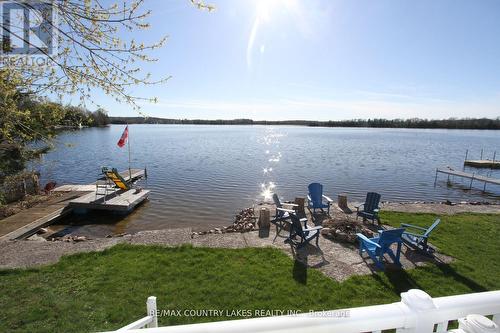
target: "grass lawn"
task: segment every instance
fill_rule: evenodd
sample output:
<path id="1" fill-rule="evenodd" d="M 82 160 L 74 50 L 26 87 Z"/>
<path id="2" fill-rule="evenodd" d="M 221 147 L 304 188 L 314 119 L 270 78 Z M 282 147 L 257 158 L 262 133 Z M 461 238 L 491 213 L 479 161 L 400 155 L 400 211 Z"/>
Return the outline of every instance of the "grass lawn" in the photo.
<path id="1" fill-rule="evenodd" d="M 36 269 L 0 270 L 0 332 L 85 332 L 119 328 L 145 315 L 145 300 L 150 295 L 158 296 L 158 308 L 165 310 L 187 309 L 248 310 L 325 310 L 398 301 L 400 292 L 413 288 L 421 288 L 433 296 L 439 296 L 500 289 L 500 240 L 500 215 L 462 214 L 443 217 L 441 225 L 432 234 L 431 242 L 440 248 L 442 252 L 457 258 L 451 265 L 431 265 L 407 271 L 400 271 L 353 277 L 342 283 L 335 282 L 314 269 L 306 269 L 278 250 L 270 248 L 224 249 L 194 248 L 190 246 L 171 248 L 144 246 L 119 245 L 103 252 L 81 254 L 64 257 L 59 263 Z M 427 227 L 435 217 L 429 214 L 383 213 L 381 221 L 396 226 L 405 221 Z M 167 325 L 229 319 L 225 317 L 181 317 L 160 317 L 160 325 Z"/>

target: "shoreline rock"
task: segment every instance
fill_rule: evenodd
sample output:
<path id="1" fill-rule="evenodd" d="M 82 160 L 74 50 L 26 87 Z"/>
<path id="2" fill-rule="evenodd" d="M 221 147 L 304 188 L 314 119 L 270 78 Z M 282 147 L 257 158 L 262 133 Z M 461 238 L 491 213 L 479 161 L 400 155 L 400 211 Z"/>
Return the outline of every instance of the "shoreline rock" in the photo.
<path id="1" fill-rule="evenodd" d="M 254 211 L 254 209 L 250 207 L 242 210 L 235 216 L 235 220 L 231 225 L 223 227 L 219 227 L 211 229 L 207 231 L 193 232 L 191 234 L 191 238 L 194 238 L 195 236 L 209 234 L 220 234 L 236 232 L 244 233 L 245 232 L 249 232 L 257 229 L 256 226 L 256 217 Z"/>

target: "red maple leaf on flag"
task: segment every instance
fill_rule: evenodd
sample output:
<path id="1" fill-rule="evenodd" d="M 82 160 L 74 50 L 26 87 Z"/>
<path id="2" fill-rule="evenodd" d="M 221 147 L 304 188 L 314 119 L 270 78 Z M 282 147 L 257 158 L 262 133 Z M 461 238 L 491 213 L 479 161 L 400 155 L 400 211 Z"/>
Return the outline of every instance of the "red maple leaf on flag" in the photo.
<path id="1" fill-rule="evenodd" d="M 128 137 L 128 125 L 127 125 L 122 134 L 117 144 L 120 148 L 124 146 L 127 141 Z"/>

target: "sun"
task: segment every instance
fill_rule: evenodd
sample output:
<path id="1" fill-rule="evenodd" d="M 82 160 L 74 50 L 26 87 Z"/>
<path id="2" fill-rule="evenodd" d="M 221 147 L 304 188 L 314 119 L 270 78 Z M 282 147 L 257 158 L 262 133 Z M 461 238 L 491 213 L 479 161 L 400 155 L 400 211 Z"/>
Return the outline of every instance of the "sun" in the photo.
<path id="1" fill-rule="evenodd" d="M 250 70 L 252 63 L 252 55 L 257 34 L 260 27 L 263 23 L 268 24 L 271 22 L 272 18 L 278 14 L 287 14 L 300 12 L 298 10 L 298 0 L 255 0 L 255 16 L 247 46 L 247 65 Z M 261 54 L 263 54 L 265 50 L 265 46 L 260 44 L 259 49 Z"/>
<path id="2" fill-rule="evenodd" d="M 262 22 L 269 21 L 275 12 L 287 11 L 293 8 L 296 8 L 298 4 L 297 0 L 256 0 L 256 18 Z"/>

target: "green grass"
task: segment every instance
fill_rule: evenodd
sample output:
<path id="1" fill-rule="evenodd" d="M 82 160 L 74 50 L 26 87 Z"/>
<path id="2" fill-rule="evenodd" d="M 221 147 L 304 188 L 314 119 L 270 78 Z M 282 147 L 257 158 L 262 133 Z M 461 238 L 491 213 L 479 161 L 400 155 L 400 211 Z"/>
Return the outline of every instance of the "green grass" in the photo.
<path id="1" fill-rule="evenodd" d="M 79 254 L 66 257 L 56 264 L 36 269 L 0 270 L 0 332 L 85 332 L 118 328 L 145 315 L 145 299 L 152 294 L 158 297 L 158 308 L 163 310 L 206 309 L 231 310 L 235 309 L 254 310 L 321 310 L 393 302 L 399 300 L 399 293 L 412 288 L 421 288 L 433 296 L 439 296 L 495 289 L 500 289 L 500 267 L 497 259 L 500 252 L 500 215 L 463 214 L 443 218 L 443 222 L 433 234 L 431 241 L 445 253 L 457 259 L 450 265 L 431 265 L 412 270 L 381 273 L 370 276 L 355 276 L 339 284 L 313 269 L 306 269 L 278 250 L 270 248 L 226 249 L 195 248 L 188 246 L 173 248 L 150 246 L 119 245 L 103 252 Z M 404 221 L 426 226 L 433 221 L 434 216 L 427 214 L 382 213 L 382 222 L 396 225 Z M 215 317 L 181 317 L 160 317 L 160 325 L 168 325 L 237 318 Z"/>
<path id="2" fill-rule="evenodd" d="M 442 253 L 452 256 L 456 259 L 449 265 L 432 265 L 418 270 L 410 271 L 410 275 L 418 275 L 422 271 L 433 274 L 428 276 L 436 283 L 449 283 L 448 287 L 444 285 L 429 289 L 431 296 L 439 296 L 456 293 L 500 289 L 500 263 L 499 259 L 500 251 L 500 214 L 466 214 L 448 215 L 440 216 L 441 223 L 432 233 L 430 239 L 431 243 L 438 247 Z M 388 212 L 384 212 L 382 216 L 383 222 L 397 227 L 402 223 L 409 223 L 427 228 L 439 216 L 430 214 L 415 214 Z M 442 277 L 439 272 L 446 273 Z M 422 274 L 422 278 L 428 275 Z"/>

